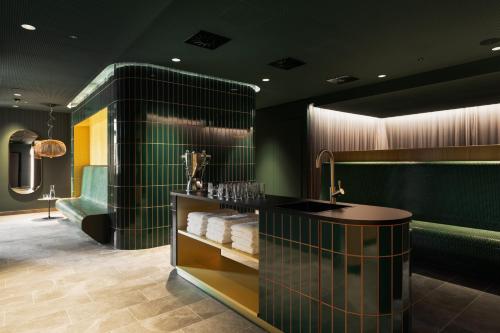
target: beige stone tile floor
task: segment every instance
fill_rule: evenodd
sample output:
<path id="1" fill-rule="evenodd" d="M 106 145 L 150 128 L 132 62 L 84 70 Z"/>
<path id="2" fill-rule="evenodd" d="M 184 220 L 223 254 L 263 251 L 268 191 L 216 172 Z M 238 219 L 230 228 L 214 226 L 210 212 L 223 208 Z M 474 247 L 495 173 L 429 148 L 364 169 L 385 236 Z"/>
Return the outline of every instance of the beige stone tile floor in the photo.
<path id="1" fill-rule="evenodd" d="M 133 332 L 209 332 L 213 333 L 236 332 L 264 332 L 225 306 L 211 298 L 178 276 L 169 263 L 170 247 L 166 246 L 152 249 L 128 251 L 118 250 L 96 243 L 66 219 L 44 220 L 46 213 L 0 216 L 0 333 L 43 332 Z"/>

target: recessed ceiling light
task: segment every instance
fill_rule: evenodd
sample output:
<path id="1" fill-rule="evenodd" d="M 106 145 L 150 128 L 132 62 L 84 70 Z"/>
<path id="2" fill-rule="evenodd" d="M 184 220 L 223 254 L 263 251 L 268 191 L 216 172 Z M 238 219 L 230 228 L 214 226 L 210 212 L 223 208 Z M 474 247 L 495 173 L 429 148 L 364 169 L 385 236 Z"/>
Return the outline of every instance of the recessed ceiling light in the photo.
<path id="1" fill-rule="evenodd" d="M 178 58 L 172 58 L 171 60 L 174 62 L 179 62 L 182 60 Z"/>
<path id="2" fill-rule="evenodd" d="M 385 74 L 380 74 L 376 77 L 380 78 L 384 78 L 388 76 Z"/>
<path id="3" fill-rule="evenodd" d="M 73 39 L 78 39 L 78 36 L 74 35 L 69 35 L 68 38 Z"/>
<path id="4" fill-rule="evenodd" d="M 500 51 L 500 46 L 496 46 L 498 47 L 494 47 L 493 46 L 492 51 Z"/>
<path id="5" fill-rule="evenodd" d="M 262 81 L 264 82 L 268 82 L 271 80 L 268 78 L 263 78 Z"/>
<path id="6" fill-rule="evenodd" d="M 13 105 L 12 106 L 12 107 L 17 108 L 20 106 L 15 104 Z"/>
<path id="7" fill-rule="evenodd" d="M 19 93 L 14 93 L 13 95 L 17 97 L 21 97 L 22 95 Z"/>
<path id="8" fill-rule="evenodd" d="M 35 28 L 33 25 L 27 24 L 23 24 L 20 26 L 24 29 L 29 30 L 31 31 L 36 30 L 36 26 Z"/>

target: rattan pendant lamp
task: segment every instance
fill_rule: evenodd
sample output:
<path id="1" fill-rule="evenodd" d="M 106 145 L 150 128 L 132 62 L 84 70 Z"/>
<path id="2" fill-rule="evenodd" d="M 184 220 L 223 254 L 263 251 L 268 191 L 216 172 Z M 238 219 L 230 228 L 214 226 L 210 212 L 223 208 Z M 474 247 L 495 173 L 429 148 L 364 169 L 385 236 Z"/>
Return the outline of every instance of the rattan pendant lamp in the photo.
<path id="1" fill-rule="evenodd" d="M 62 141 L 58 140 L 52 139 L 52 130 L 54 126 L 53 124 L 54 118 L 53 114 L 53 110 L 54 104 L 49 104 L 50 108 L 49 119 L 47 123 L 48 127 L 48 139 L 42 140 L 36 143 L 34 147 L 35 152 L 35 156 L 51 158 L 59 157 L 65 155 L 66 151 L 66 146 Z"/>

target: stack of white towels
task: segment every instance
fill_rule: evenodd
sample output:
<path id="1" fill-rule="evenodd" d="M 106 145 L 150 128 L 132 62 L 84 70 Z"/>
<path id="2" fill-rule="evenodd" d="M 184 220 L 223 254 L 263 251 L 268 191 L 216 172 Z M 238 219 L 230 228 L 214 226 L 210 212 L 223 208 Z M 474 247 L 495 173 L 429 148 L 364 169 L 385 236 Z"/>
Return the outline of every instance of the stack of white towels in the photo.
<path id="1" fill-rule="evenodd" d="M 232 226 L 243 223 L 257 221 L 258 215 L 250 213 L 246 214 L 239 214 L 227 216 L 213 216 L 208 218 L 208 223 L 206 235 L 207 239 L 220 243 L 229 243 L 232 241 L 231 236 L 231 230 Z"/>
<path id="2" fill-rule="evenodd" d="M 247 223 L 236 224 L 231 226 L 231 232 L 232 248 L 254 255 L 259 253 L 258 231 L 259 233 L 258 221 L 245 222 Z"/>
<path id="3" fill-rule="evenodd" d="M 189 212 L 187 220 L 187 231 L 198 236 L 205 236 L 207 232 L 207 227 L 208 221 L 210 217 L 219 216 L 228 216 L 238 214 L 237 210 L 227 209 L 222 209 L 208 212 Z"/>

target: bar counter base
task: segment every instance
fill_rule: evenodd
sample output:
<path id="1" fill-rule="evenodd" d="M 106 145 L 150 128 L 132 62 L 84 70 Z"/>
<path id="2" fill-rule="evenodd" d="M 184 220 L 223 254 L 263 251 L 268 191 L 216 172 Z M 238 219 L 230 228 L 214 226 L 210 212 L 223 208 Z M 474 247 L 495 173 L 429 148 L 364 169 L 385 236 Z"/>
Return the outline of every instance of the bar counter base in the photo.
<path id="1" fill-rule="evenodd" d="M 252 310 L 231 298 L 214 287 L 206 283 L 200 279 L 190 273 L 194 271 L 191 267 L 187 267 L 177 266 L 176 268 L 178 275 L 194 285 L 206 293 L 219 301 L 230 308 L 250 321 L 268 332 L 275 333 L 282 332 L 273 326 L 258 317 L 256 312 Z"/>

